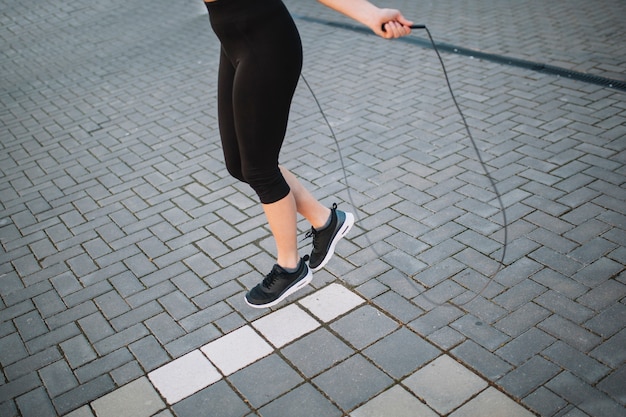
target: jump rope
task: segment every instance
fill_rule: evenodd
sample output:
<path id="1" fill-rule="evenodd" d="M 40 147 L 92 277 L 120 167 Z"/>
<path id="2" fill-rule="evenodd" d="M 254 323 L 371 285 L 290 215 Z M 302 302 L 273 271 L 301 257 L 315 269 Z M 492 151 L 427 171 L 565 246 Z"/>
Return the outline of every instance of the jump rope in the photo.
<path id="1" fill-rule="evenodd" d="M 421 29 L 425 30 L 432 46 L 439 60 L 445 80 L 453 102 L 459 114 L 469 139 L 486 177 L 487 177 L 499 203 L 501 213 L 503 220 L 503 230 L 504 236 L 503 240 L 501 257 L 498 261 L 498 268 L 488 277 L 487 281 L 477 293 L 467 300 L 460 303 L 456 303 L 451 299 L 447 301 L 441 302 L 433 300 L 416 285 L 415 274 L 410 276 L 403 273 L 403 277 L 408 281 L 410 285 L 417 289 L 425 300 L 437 307 L 441 306 L 447 303 L 461 307 L 475 300 L 477 297 L 481 296 L 488 286 L 494 281 L 496 276 L 505 266 L 504 262 L 508 243 L 508 225 L 505 207 L 500 193 L 495 182 L 484 161 L 477 145 L 470 130 L 469 126 L 453 91 L 444 62 L 429 29 L 423 24 L 415 24 L 410 26 L 411 29 Z M 301 77 L 314 100 L 324 121 L 328 128 L 336 146 L 343 174 L 343 178 L 345 183 L 348 197 L 350 203 L 353 208 L 356 220 L 360 221 L 358 210 L 354 201 L 349 183 L 346 169 L 339 142 L 331 125 L 321 105 L 312 88 L 302 73 Z M 376 248 L 371 241 L 367 233 L 364 233 L 366 242 L 373 251 L 375 255 L 381 258 L 381 254 L 377 252 Z"/>

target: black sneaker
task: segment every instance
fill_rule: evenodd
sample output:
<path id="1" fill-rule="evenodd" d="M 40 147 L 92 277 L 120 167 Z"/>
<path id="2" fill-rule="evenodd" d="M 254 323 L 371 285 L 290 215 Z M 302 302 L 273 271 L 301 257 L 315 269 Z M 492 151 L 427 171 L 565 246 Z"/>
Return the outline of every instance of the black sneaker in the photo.
<path id="1" fill-rule="evenodd" d="M 320 230 L 312 229 L 307 233 L 306 237 L 313 237 L 313 248 L 310 255 L 309 266 L 312 272 L 316 272 L 325 266 L 334 253 L 335 247 L 338 241 L 346 235 L 354 224 L 354 216 L 350 213 L 337 210 L 337 205 L 333 204 L 331 211 L 331 221 L 330 225 Z"/>
<path id="2" fill-rule="evenodd" d="M 276 264 L 271 271 L 262 282 L 249 291 L 245 296 L 245 300 L 248 305 L 254 308 L 266 308 L 271 307 L 277 304 L 293 293 L 310 283 L 312 278 L 312 274 L 305 261 L 301 259 L 296 272 L 289 273 Z"/>

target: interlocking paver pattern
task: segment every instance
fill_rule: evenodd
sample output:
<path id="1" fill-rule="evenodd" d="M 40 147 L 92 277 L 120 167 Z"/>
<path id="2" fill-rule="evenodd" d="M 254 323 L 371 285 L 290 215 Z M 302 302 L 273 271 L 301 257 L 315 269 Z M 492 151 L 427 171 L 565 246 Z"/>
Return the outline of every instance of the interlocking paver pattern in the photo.
<path id="1" fill-rule="evenodd" d="M 340 153 L 306 84 L 299 84 L 281 159 L 325 205 L 335 202 L 358 215 L 356 225 L 312 284 L 271 311 L 250 309 L 243 301 L 243 292 L 257 283 L 274 262 L 274 243 L 253 191 L 229 177 L 223 164 L 216 119 L 216 72 L 219 47 L 201 0 L 136 2 L 105 0 L 86 6 L 76 1 L 24 3 L 0 0 L 0 415 L 4 417 L 100 417 L 115 416 L 196 417 L 206 408 L 221 416 L 422 416 L 609 417 L 624 415 L 626 374 L 626 91 L 626 3 L 616 0 L 556 2 L 491 0 L 419 2 L 388 0 L 409 18 L 427 25 L 440 46 L 453 46 L 442 53 L 455 94 L 506 209 L 507 235 L 499 202 L 450 97 L 439 62 L 422 30 L 395 42 L 375 38 L 344 17 L 310 0 L 286 0 L 301 33 L 305 53 L 304 74 L 338 138 Z M 563 76 L 544 72 L 541 65 L 561 68 Z M 535 63 L 533 68 L 516 65 L 521 61 Z M 303 255 L 311 241 L 301 242 Z"/>

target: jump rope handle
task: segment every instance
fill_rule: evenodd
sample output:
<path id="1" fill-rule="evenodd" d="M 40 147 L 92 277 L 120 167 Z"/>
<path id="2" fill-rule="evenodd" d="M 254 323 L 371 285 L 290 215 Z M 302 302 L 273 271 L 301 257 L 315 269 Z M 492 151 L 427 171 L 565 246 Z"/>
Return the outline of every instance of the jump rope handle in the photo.
<path id="1" fill-rule="evenodd" d="M 426 25 L 422 24 L 414 24 L 409 27 L 412 29 L 425 29 L 426 27 Z M 383 32 L 386 32 L 384 25 L 384 23 L 381 28 Z"/>

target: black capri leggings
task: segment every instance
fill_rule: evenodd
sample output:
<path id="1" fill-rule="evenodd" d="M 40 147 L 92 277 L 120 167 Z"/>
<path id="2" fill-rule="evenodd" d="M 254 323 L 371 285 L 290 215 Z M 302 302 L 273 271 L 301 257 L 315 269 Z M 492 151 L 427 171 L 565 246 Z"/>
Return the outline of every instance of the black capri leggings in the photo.
<path id="1" fill-rule="evenodd" d="M 211 24 L 222 45 L 218 79 L 218 112 L 219 126 L 226 166 L 232 176 L 249 184 L 257 194 L 262 203 L 269 204 L 284 198 L 291 190 L 279 170 L 279 155 L 286 131 L 291 103 L 302 66 L 302 47 L 300 37 L 294 22 L 281 0 L 219 0 L 214 2 L 205 3 L 209 12 Z"/>

